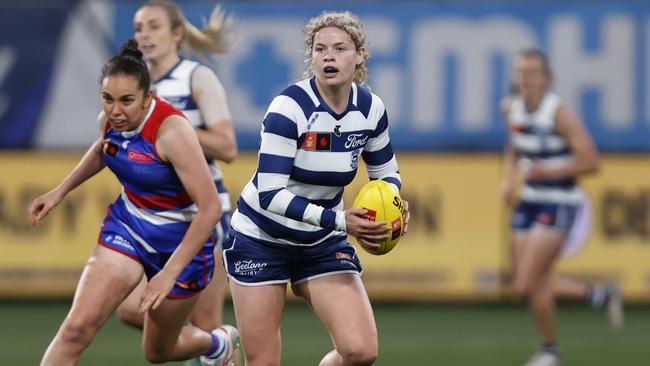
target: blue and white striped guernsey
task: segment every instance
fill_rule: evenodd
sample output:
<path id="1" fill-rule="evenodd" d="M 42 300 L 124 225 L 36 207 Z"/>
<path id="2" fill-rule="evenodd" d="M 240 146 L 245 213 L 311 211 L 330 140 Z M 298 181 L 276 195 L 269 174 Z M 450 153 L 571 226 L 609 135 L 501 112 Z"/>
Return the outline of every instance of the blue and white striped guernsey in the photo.
<path id="1" fill-rule="evenodd" d="M 183 59 L 176 64 L 170 71 L 158 80 L 154 82 L 154 87 L 156 94 L 164 99 L 182 112 L 192 124 L 195 128 L 208 129 L 198 107 L 192 95 L 191 80 L 193 73 L 200 64 L 197 62 Z M 208 166 L 219 193 L 222 208 L 225 212 L 229 212 L 231 208 L 230 197 L 223 184 L 223 175 L 217 163 L 211 159 L 207 159 Z"/>
<path id="2" fill-rule="evenodd" d="M 574 159 L 569 145 L 565 138 L 556 132 L 556 113 L 561 104 L 561 100 L 556 94 L 548 92 L 544 96 L 536 110 L 528 112 L 522 98 L 518 96 L 513 99 L 508 117 L 510 133 L 510 142 L 520 156 L 520 163 L 523 169 L 533 160 L 538 163 L 548 167 L 555 167 L 570 164 Z M 522 191 L 522 199 L 532 202 L 573 203 L 580 202 L 583 198 L 582 193 L 576 185 L 575 178 L 547 179 L 539 181 L 526 181 Z"/>
<path id="3" fill-rule="evenodd" d="M 370 179 L 382 179 L 394 185 L 398 191 L 401 187 L 401 181 L 396 160 L 389 140 L 387 115 L 382 100 L 364 88 L 353 83 L 347 108 L 342 114 L 335 113 L 323 101 L 315 85 L 315 80 L 311 78 L 299 82 L 289 87 L 273 99 L 264 118 L 261 135 L 261 144 L 257 171 L 241 193 L 231 224 L 234 230 L 251 238 L 271 244 L 282 244 L 308 246 L 340 240 L 346 236 L 345 229 L 344 205 L 342 197 L 344 187 L 354 180 L 360 156 L 365 160 Z"/>

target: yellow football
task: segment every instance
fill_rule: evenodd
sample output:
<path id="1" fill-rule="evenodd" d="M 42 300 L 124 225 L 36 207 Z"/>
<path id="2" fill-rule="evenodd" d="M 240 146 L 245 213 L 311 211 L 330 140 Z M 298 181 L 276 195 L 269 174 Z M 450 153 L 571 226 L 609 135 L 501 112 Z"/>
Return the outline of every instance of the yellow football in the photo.
<path id="1" fill-rule="evenodd" d="M 373 251 L 369 250 L 362 246 L 367 252 L 377 255 L 382 255 L 387 253 L 393 249 L 400 239 L 403 233 L 404 219 L 404 205 L 399 193 L 394 187 L 385 181 L 381 180 L 375 180 L 369 182 L 362 187 L 356 197 L 353 203 L 353 207 L 367 209 L 366 219 L 372 221 L 386 221 L 388 226 L 391 230 L 389 233 L 389 237 L 379 243 L 381 247 Z"/>

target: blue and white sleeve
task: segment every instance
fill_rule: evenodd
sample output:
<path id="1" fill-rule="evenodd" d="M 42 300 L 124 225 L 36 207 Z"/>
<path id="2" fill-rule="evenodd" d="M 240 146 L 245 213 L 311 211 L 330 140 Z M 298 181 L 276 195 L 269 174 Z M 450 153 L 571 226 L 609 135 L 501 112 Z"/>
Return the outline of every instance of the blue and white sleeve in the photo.
<path id="1" fill-rule="evenodd" d="M 379 98 L 375 97 L 373 98 L 378 105 L 373 115 L 379 117 L 373 136 L 368 142 L 364 148 L 362 155 L 367 167 L 368 175 L 371 180 L 379 179 L 389 182 L 399 192 L 401 189 L 401 179 L 398 166 L 397 161 L 390 142 L 387 114 Z"/>

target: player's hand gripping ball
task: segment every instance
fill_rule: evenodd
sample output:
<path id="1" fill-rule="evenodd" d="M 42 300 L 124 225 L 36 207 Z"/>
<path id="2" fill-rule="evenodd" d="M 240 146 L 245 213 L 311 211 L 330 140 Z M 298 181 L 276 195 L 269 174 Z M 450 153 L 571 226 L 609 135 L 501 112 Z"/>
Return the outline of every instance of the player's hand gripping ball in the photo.
<path id="1" fill-rule="evenodd" d="M 399 193 L 388 182 L 381 180 L 375 180 L 369 182 L 362 187 L 354 200 L 353 207 L 367 210 L 366 219 L 372 221 L 386 221 L 390 228 L 389 237 L 377 243 L 381 245 L 378 249 L 372 251 L 362 246 L 367 251 L 372 254 L 378 255 L 382 255 L 387 253 L 393 249 L 399 241 L 403 233 L 405 209 L 404 204 Z"/>

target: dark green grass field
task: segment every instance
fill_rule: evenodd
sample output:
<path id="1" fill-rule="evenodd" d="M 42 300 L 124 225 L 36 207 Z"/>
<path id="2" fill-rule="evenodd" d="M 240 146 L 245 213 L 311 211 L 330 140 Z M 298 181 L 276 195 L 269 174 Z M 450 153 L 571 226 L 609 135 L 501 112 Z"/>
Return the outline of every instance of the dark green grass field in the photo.
<path id="1" fill-rule="evenodd" d="M 394 365 L 505 366 L 520 366 L 536 347 L 534 328 L 522 305 L 468 304 L 375 304 L 375 312 L 380 334 L 380 355 L 376 364 L 382 366 Z M 627 309 L 627 324 L 624 330 L 615 333 L 608 329 L 604 314 L 575 304 L 562 304 L 559 315 L 560 344 L 565 366 L 627 366 L 650 365 L 650 306 L 638 305 Z M 41 355 L 68 310 L 69 302 L 8 302 L 0 302 L 0 365 L 37 365 Z M 318 359 L 330 349 L 330 340 L 317 319 L 302 303 L 288 303 L 283 324 L 283 365 L 292 366 L 317 365 Z M 112 317 L 80 360 L 79 365 L 117 365 L 122 366 L 147 364 L 140 351 L 140 333 L 119 323 Z M 227 308 L 226 320 L 233 320 L 232 308 Z"/>

